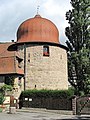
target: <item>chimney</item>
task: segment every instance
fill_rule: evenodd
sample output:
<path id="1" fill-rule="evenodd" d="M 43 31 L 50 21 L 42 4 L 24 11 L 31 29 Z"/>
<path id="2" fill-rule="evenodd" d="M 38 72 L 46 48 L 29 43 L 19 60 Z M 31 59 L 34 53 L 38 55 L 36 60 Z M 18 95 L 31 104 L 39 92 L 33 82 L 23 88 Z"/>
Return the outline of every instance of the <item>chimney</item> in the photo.
<path id="1" fill-rule="evenodd" d="M 14 42 L 14 40 L 10 40 L 13 42 Z"/>

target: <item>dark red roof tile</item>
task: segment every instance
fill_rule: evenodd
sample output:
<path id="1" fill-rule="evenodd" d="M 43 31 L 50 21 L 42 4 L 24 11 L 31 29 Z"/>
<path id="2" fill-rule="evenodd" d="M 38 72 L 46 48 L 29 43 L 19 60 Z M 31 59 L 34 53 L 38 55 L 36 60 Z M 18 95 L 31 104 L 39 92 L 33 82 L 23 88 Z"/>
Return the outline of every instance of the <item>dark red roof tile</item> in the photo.
<path id="1" fill-rule="evenodd" d="M 17 52 L 15 51 L 8 51 L 7 48 L 13 43 L 3 43 L 1 44 L 0 45 L 0 74 L 24 74 L 23 70 L 20 68 L 19 68 L 17 63 L 18 63 L 16 58 Z"/>

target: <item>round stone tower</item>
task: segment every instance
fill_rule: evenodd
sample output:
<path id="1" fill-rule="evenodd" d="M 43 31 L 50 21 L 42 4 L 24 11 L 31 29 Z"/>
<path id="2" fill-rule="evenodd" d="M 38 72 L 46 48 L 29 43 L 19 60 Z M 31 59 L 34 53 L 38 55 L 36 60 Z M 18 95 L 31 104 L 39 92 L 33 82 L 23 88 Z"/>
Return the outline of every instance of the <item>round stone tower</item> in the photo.
<path id="1" fill-rule="evenodd" d="M 68 89 L 68 85 L 67 68 L 67 48 L 59 43 L 59 33 L 57 28 L 54 23 L 53 23 L 49 20 L 41 17 L 40 15 L 37 15 L 33 18 L 31 18 L 23 22 L 18 29 L 17 34 L 17 42 L 16 44 L 18 49 L 17 49 L 20 55 L 21 58 L 22 56 L 23 61 L 22 65 L 24 70 L 24 89 L 48 89 L 53 90 L 57 89 L 60 90 L 64 89 Z"/>

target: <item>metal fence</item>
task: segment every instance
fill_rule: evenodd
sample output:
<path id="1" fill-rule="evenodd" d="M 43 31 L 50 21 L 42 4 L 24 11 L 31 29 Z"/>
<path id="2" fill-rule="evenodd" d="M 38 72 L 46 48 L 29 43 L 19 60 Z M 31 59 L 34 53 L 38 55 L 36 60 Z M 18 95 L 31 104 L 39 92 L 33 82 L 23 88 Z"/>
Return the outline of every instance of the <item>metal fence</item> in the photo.
<path id="1" fill-rule="evenodd" d="M 80 97 L 76 99 L 76 114 L 89 114 L 90 116 L 90 96 L 82 96 L 84 97 Z"/>

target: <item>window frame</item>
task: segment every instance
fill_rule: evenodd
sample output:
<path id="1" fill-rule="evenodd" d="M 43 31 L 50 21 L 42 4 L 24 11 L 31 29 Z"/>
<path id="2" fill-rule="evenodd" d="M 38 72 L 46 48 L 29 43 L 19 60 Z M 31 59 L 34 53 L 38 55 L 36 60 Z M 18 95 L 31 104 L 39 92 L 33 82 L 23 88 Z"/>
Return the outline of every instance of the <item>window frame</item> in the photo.
<path id="1" fill-rule="evenodd" d="M 44 45 L 43 48 L 43 56 L 45 56 L 49 57 L 50 55 L 49 50 L 49 46 L 48 45 Z"/>

